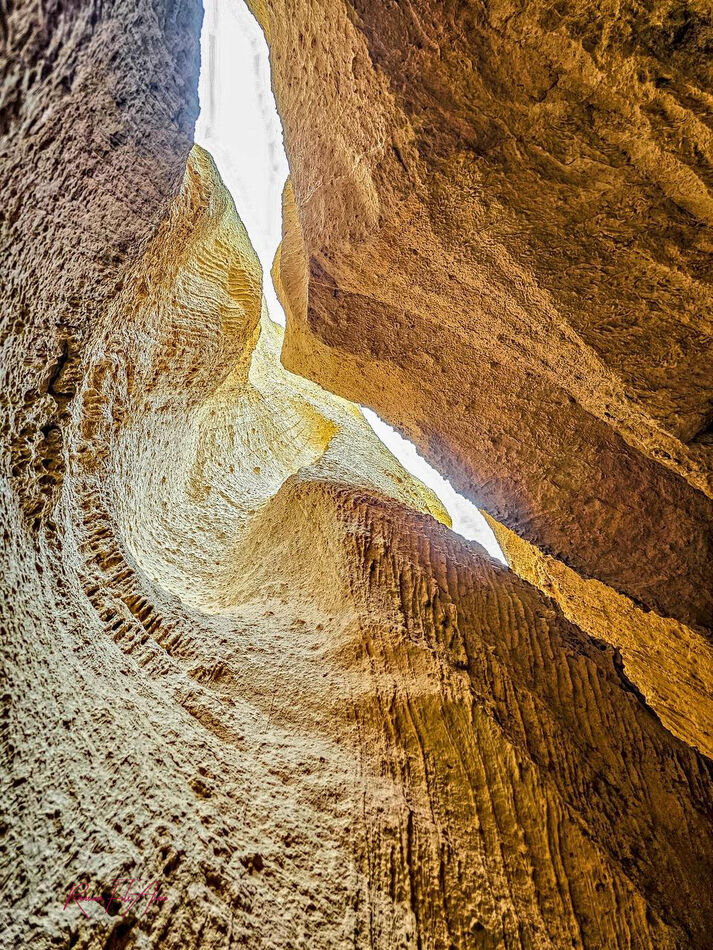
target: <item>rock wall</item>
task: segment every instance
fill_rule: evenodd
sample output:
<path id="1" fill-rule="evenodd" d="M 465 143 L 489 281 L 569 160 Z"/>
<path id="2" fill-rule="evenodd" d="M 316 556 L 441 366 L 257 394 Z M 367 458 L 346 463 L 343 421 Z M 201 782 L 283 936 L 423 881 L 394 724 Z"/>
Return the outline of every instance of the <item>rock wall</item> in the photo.
<path id="1" fill-rule="evenodd" d="M 283 358 L 287 367 L 373 409 L 412 439 L 458 488 L 510 529 L 587 578 L 594 578 L 659 614 L 710 631 L 713 618 L 711 571 L 711 236 L 711 120 L 710 9 L 703 3 L 610 4 L 375 2 L 252 0 L 271 47 L 274 87 L 284 126 L 296 210 L 291 219 L 301 233 L 305 293 L 286 301 L 291 315 Z"/>
<path id="2" fill-rule="evenodd" d="M 627 675 L 671 732 L 709 757 L 713 758 L 713 652 L 709 640 L 701 634 L 678 622 L 641 609 L 629 599 L 596 580 L 585 580 L 555 558 L 549 557 L 502 525 L 487 517 L 510 566 L 521 576 L 541 589 L 558 603 L 567 617 L 597 641 L 612 645 Z"/>
<path id="3" fill-rule="evenodd" d="M 42 515 L 66 464 L 62 422 L 78 384 L 80 353 L 92 336 L 129 269 L 165 215 L 181 181 L 197 115 L 198 34 L 201 16 L 199 0 L 182 3 L 142 0 L 131 4 L 101 0 L 71 4 L 54 1 L 40 4 L 20 3 L 6 5 L 0 15 L 3 107 L 0 115 L 3 277 L 1 287 L 3 320 L 0 388 L 3 394 L 3 443 L 10 448 L 10 462 L 3 474 L 14 481 L 29 526 Z"/>
<path id="4" fill-rule="evenodd" d="M 630 676 L 620 651 L 571 621 L 553 599 L 450 532 L 442 505 L 383 449 L 354 405 L 281 367 L 282 333 L 266 316 L 255 254 L 208 154 L 189 147 L 195 100 L 198 12 L 191 4 L 21 4 L 3 14 L 4 88 L 18 93 L 3 130 L 4 253 L 2 512 L 2 711 L 3 793 L 0 797 L 0 931 L 9 946 L 88 948 L 343 947 L 706 948 L 713 916 L 713 769 L 703 750 L 705 706 L 693 687 L 663 696 L 659 716 Z M 276 272 L 290 303 L 316 293 L 307 268 L 297 187 Z M 109 902 L 117 878 L 160 885 L 161 902 Z"/>

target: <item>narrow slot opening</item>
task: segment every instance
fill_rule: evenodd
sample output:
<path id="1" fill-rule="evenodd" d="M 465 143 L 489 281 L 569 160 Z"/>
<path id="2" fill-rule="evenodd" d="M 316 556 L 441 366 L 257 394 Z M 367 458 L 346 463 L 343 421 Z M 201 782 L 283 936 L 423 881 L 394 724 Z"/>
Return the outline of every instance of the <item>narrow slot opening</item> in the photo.
<path id="1" fill-rule="evenodd" d="M 205 13 L 201 40 L 200 113 L 195 132 L 195 141 L 211 153 L 247 230 L 263 269 L 263 290 L 271 318 L 284 327 L 285 316 L 272 285 L 270 270 L 281 235 L 281 195 L 289 169 L 284 149 L 282 127 L 271 86 L 269 52 L 263 32 L 246 5 L 235 0 L 204 0 Z M 475 505 L 456 491 L 448 480 L 423 459 L 413 444 L 397 432 L 370 409 L 362 408 L 365 418 L 379 439 L 408 471 L 434 491 L 443 503 L 452 519 L 454 531 L 467 539 L 478 541 L 493 557 L 505 563 L 505 559 L 491 528 Z"/>

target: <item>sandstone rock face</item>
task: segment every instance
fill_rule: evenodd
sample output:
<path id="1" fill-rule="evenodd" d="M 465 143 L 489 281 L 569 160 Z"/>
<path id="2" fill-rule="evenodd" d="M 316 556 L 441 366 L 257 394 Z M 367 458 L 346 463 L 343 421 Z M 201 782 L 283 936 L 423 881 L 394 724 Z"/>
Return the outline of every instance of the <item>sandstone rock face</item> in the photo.
<path id="1" fill-rule="evenodd" d="M 510 948 L 706 948 L 713 916 L 713 768 L 704 754 L 702 717 L 674 717 L 674 706 L 699 702 L 692 687 L 662 698 L 659 720 L 605 635 L 580 629 L 548 596 L 449 531 L 441 503 L 385 453 L 354 405 L 281 368 L 282 332 L 266 318 L 256 256 L 208 154 L 188 147 L 195 89 L 196 11 L 191 5 L 106 4 L 81 9 L 20 4 L 3 23 L 10 86 L 24 91 L 5 140 L 7 215 L 3 236 L 9 261 L 3 355 L 2 560 L 3 767 L 0 930 L 8 946 L 95 948 Z M 299 216 L 286 194 L 288 232 L 276 267 L 282 292 L 292 303 L 312 294 Z M 160 883 L 163 902 L 132 909 L 66 900 L 74 884 L 107 902 L 117 877 Z M 110 98 L 129 138 L 98 144 L 112 134 Z M 34 134 L 51 120 L 55 132 L 35 155 Z M 23 72 L 39 66 L 37 94 Z"/>
<path id="2" fill-rule="evenodd" d="M 375 2 L 252 0 L 270 42 L 275 92 L 284 124 L 296 209 L 285 220 L 285 242 L 303 242 L 303 293 L 290 300 L 284 365 L 372 408 L 415 441 L 430 460 L 496 519 L 550 555 L 664 616 L 710 630 L 713 620 L 711 569 L 711 424 L 713 405 L 711 310 L 712 181 L 710 7 L 667 1 L 645 9 L 633 4 Z"/>
<path id="3" fill-rule="evenodd" d="M 624 596 L 595 580 L 585 580 L 556 559 L 542 554 L 539 550 L 491 518 L 487 518 L 510 565 L 519 575 L 540 588 L 560 605 L 565 615 L 595 639 L 612 645 L 619 654 L 618 662 L 625 666 L 627 675 L 641 692 L 667 728 L 681 739 L 713 759 L 713 648 L 706 637 L 678 622 L 641 609 Z"/>
<path id="4" fill-rule="evenodd" d="M 7 631 L 14 787 L 6 800 L 9 848 L 23 857 L 10 868 L 7 932 L 16 944 L 86 946 L 382 946 L 703 946 L 711 908 L 706 884 L 713 860 L 710 765 L 663 728 L 624 675 L 612 648 L 592 643 L 542 594 L 437 524 L 438 502 L 390 459 L 352 406 L 285 372 L 278 364 L 280 331 L 261 314 L 258 264 L 208 156 L 196 148 L 189 161 L 182 193 L 110 309 L 103 334 L 88 350 L 68 432 L 71 463 L 54 518 L 64 526 L 57 549 L 19 551 L 11 574 L 22 593 Z M 77 905 L 61 906 L 71 882 L 85 879 L 96 894 L 119 875 L 162 881 L 168 902 L 140 917 L 85 919 Z"/>

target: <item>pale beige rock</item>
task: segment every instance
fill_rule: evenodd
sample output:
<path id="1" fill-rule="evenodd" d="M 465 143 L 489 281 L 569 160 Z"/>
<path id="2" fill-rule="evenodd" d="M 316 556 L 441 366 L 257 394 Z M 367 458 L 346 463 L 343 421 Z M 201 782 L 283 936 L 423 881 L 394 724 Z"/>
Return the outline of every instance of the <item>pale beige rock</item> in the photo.
<path id="1" fill-rule="evenodd" d="M 609 648 L 595 646 L 540 593 L 432 520 L 439 504 L 389 458 L 353 407 L 284 372 L 277 362 L 280 332 L 261 316 L 258 264 L 206 153 L 193 151 L 182 193 L 109 313 L 104 332 L 83 357 L 83 377 L 66 436 L 71 459 L 57 516 L 67 527 L 57 551 L 38 549 L 45 590 L 21 550 L 12 568 L 24 594 L 9 632 L 15 787 L 6 799 L 9 853 L 24 853 L 23 862 L 10 864 L 6 932 L 14 943 L 185 947 L 233 944 L 281 948 L 309 940 L 310 946 L 703 946 L 710 909 L 706 888 L 712 856 L 709 765 L 666 731 L 633 691 Z M 76 906 L 61 910 L 65 887 L 85 875 L 94 890 L 128 873 L 161 880 L 169 901 L 141 918 L 85 920 Z"/>

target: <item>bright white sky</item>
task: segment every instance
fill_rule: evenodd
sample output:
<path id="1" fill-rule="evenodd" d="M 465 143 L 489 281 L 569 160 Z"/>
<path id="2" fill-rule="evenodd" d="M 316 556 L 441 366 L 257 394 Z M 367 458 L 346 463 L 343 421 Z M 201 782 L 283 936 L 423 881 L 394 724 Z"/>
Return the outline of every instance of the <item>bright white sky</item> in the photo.
<path id="1" fill-rule="evenodd" d="M 282 128 L 271 87 L 267 44 L 258 23 L 241 0 L 204 0 L 205 15 L 201 40 L 201 67 L 199 90 L 201 110 L 195 129 L 195 141 L 211 153 L 230 192 L 262 265 L 264 290 L 270 317 L 284 326 L 285 316 L 275 294 L 270 275 L 273 258 L 281 237 L 281 193 L 289 171 L 283 144 Z M 368 409 L 363 413 L 377 435 L 403 466 L 437 494 L 450 514 L 454 530 L 465 538 L 478 541 L 498 560 L 505 561 L 494 535 L 481 513 L 472 503 L 457 493 L 449 483 L 419 455 L 415 447 Z"/>
<path id="2" fill-rule="evenodd" d="M 199 82 L 200 112 L 195 131 L 195 141 L 210 152 L 233 199 L 262 265 L 264 291 L 271 318 L 284 326 L 285 316 L 275 294 L 270 275 L 274 255 L 281 238 L 281 195 L 289 170 L 283 144 L 282 128 L 271 87 L 268 49 L 262 30 L 242 0 L 204 0 L 205 13 L 201 41 L 201 69 Z"/>

